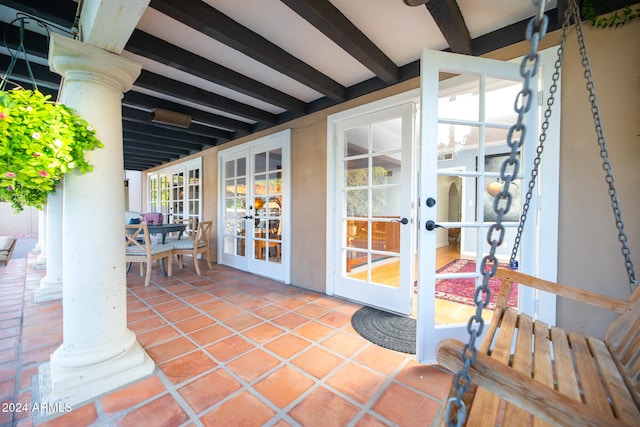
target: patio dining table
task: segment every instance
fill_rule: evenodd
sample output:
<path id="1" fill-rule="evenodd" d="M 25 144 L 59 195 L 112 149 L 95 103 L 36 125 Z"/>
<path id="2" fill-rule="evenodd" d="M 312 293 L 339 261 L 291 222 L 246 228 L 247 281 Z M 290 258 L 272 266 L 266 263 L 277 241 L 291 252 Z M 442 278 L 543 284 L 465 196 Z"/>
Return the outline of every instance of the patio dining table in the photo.
<path id="1" fill-rule="evenodd" d="M 147 225 L 147 227 L 149 234 L 161 234 L 162 238 L 160 243 L 165 244 L 166 240 L 166 234 L 173 232 L 180 232 L 177 239 L 180 239 L 182 233 L 186 228 L 186 224 L 150 224 L 152 225 Z M 163 272 L 166 277 L 167 274 L 167 270 L 164 258 L 162 260 L 162 264 Z M 126 272 L 128 273 L 131 267 L 131 262 L 127 267 Z"/>
<path id="2" fill-rule="evenodd" d="M 165 243 L 167 234 L 173 232 L 180 232 L 177 239 L 180 239 L 182 233 L 186 228 L 187 224 L 153 224 L 151 225 L 147 225 L 148 230 L 150 234 L 161 234 L 162 237 L 161 242 L 163 244 Z"/>

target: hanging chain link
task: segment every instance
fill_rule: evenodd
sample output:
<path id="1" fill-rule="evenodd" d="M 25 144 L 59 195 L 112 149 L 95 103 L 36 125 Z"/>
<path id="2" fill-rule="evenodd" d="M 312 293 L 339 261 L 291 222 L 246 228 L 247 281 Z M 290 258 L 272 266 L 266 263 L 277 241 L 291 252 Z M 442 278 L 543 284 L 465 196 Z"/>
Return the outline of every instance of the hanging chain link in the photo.
<path id="1" fill-rule="evenodd" d="M 630 249 L 627 243 L 628 239 L 624 229 L 624 224 L 622 220 L 619 201 L 615 187 L 614 178 L 611 171 L 612 167 L 610 162 L 607 148 L 602 126 L 599 109 L 595 92 L 595 86 L 592 79 L 592 75 L 581 23 L 579 19 L 576 19 L 576 30 L 582 62 L 584 69 L 584 76 L 587 81 L 586 86 L 589 93 L 589 100 L 591 104 L 591 110 L 593 117 L 601 157 L 603 161 L 602 167 L 605 172 L 605 180 L 608 186 L 608 193 L 610 197 L 616 225 L 618 232 L 618 239 L 622 245 L 621 252 L 624 258 L 625 268 L 627 272 L 629 288 L 632 294 L 638 285 L 635 275 Z M 573 10 L 574 16 L 579 16 L 579 10 L 575 0 L 569 0 L 569 7 Z"/>
<path id="2" fill-rule="evenodd" d="M 512 201 L 509 186 L 518 173 L 519 162 L 516 156 L 525 139 L 524 115 L 530 109 L 532 94 L 529 86 L 532 78 L 537 74 L 539 57 L 537 50 L 538 43 L 545 34 L 548 20 L 544 14 L 544 0 L 532 0 L 539 9 L 539 14 L 531 20 L 527 29 L 526 37 L 531 43 L 530 52 L 523 58 L 519 72 L 524 79 L 523 87 L 516 97 L 514 108 L 518 115 L 517 123 L 510 128 L 506 142 L 511 149 L 510 157 L 504 160 L 501 170 L 501 177 L 504 181 L 503 189 L 495 198 L 493 208 L 498 220 L 490 227 L 486 238 L 490 246 L 489 254 L 482 259 L 481 272 L 483 277 L 482 286 L 477 288 L 474 297 L 477 311 L 469 320 L 467 327 L 469 342 L 465 344 L 460 354 L 463 366 L 453 379 L 458 393 L 447 401 L 445 416 L 449 426 L 462 426 L 466 419 L 466 406 L 462 398 L 469 388 L 471 379 L 469 369 L 477 357 L 476 339 L 482 334 L 484 322 L 480 314 L 490 301 L 489 280 L 494 277 L 498 266 L 494 251 L 503 241 L 505 230 L 502 225 L 503 217 L 509 210 Z M 510 267 L 515 268 L 517 253 L 539 170 L 540 163 L 556 93 L 564 52 L 569 24 L 573 15 L 576 23 L 576 29 L 589 96 L 604 171 L 618 232 L 618 239 L 621 244 L 631 292 L 637 287 L 637 282 L 622 218 L 603 131 L 581 24 L 579 10 L 575 0 L 570 0 L 565 14 L 560 42 L 548 100 L 530 179 L 516 238 L 510 260 Z M 514 139 L 514 133 L 519 134 L 521 139 Z M 495 231 L 499 233 L 498 238 L 493 237 Z M 454 420 L 454 406 L 457 407 Z"/>
<path id="3" fill-rule="evenodd" d="M 571 16 L 573 16 L 576 23 L 576 29 L 583 67 L 585 68 L 584 75 L 587 80 L 587 86 L 599 146 L 605 172 L 605 179 L 607 183 L 616 225 L 618 229 L 618 239 L 621 243 L 622 247 L 621 251 L 624 258 L 624 262 L 627 273 L 630 290 L 632 294 L 637 286 L 633 263 L 631 259 L 631 251 L 627 244 L 628 240 L 625 231 L 613 178 L 605 139 L 603 133 L 598 106 L 582 29 L 578 7 L 574 0 L 571 0 L 569 5 L 566 9 L 554 73 L 552 77 L 553 82 L 550 88 L 550 96 L 547 101 L 547 107 L 545 113 L 533 168 L 526 195 L 522 213 L 510 260 L 510 266 L 516 266 L 516 258 L 534 187 L 539 170 L 539 166 L 551 114 L 551 108 L 554 102 L 558 79 Z"/>
<path id="4" fill-rule="evenodd" d="M 462 399 L 463 395 L 468 391 L 471 380 L 469 373 L 469 369 L 476 359 L 477 351 L 476 339 L 481 336 L 484 328 L 484 321 L 482 317 L 482 311 L 490 302 L 491 292 L 489 286 L 490 279 L 495 276 L 498 266 L 498 261 L 495 255 L 497 247 L 502 244 L 505 233 L 505 228 L 502 224 L 504 215 L 509 212 L 513 197 L 509 190 L 510 184 L 517 176 L 520 164 L 518 155 L 526 137 L 525 115 L 530 110 L 534 96 L 530 87 L 532 79 L 537 75 L 539 67 L 539 55 L 537 51 L 539 42 L 546 33 L 549 18 L 543 13 L 547 0 L 533 0 L 533 4 L 537 7 L 538 14 L 531 19 L 526 30 L 526 38 L 530 43 L 530 51 L 523 57 L 520 67 L 520 74 L 523 79 L 523 87 L 517 95 L 514 104 L 514 110 L 518 115 L 516 123 L 509 129 L 507 136 L 507 144 L 511 150 L 509 157 L 503 162 L 500 172 L 500 177 L 504 183 L 502 190 L 494 199 L 493 209 L 497 216 L 496 222 L 490 226 L 487 235 L 487 241 L 490 246 L 489 254 L 483 257 L 480 267 L 480 271 L 482 275 L 482 285 L 476 288 L 474 299 L 476 309 L 475 314 L 470 317 L 467 326 L 469 337 L 468 343 L 463 346 L 460 355 L 463 365 L 462 369 L 454 376 L 454 384 L 457 391 L 456 395 L 448 400 L 445 411 L 445 416 L 449 426 L 462 426 L 466 419 L 466 406 Z M 454 418 L 454 405 L 455 409 L 456 420 Z"/>
<path id="5" fill-rule="evenodd" d="M 555 96 L 557 92 L 560 73 L 567 38 L 567 34 L 571 19 L 572 12 L 571 8 L 567 8 L 565 11 L 560 40 L 557 52 L 557 57 L 554 66 L 554 72 L 552 76 L 552 83 L 549 90 L 549 97 L 547 100 L 547 106 L 543 114 L 544 118 L 541 126 L 541 130 L 531 173 L 519 223 L 509 263 L 511 269 L 517 269 L 517 255 L 527 217 L 528 212 L 539 172 L 539 168 L 541 161 L 541 156 L 544 150 L 544 144 L 547 138 L 547 131 L 549 127 L 549 120 L 552 114 L 552 108 L 555 102 Z"/>

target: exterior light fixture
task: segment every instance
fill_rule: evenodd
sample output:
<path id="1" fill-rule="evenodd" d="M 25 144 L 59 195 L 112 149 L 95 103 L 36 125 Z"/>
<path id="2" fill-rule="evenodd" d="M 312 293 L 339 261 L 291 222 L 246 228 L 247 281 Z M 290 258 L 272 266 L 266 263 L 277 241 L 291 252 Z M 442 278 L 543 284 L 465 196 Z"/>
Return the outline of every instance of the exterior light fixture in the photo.
<path id="1" fill-rule="evenodd" d="M 191 125 L 191 115 L 176 112 L 159 108 L 154 108 L 150 113 L 150 117 L 152 122 L 172 125 L 187 128 Z"/>
<path id="2" fill-rule="evenodd" d="M 428 3 L 429 0 L 403 0 L 406 5 L 411 6 L 419 6 Z"/>

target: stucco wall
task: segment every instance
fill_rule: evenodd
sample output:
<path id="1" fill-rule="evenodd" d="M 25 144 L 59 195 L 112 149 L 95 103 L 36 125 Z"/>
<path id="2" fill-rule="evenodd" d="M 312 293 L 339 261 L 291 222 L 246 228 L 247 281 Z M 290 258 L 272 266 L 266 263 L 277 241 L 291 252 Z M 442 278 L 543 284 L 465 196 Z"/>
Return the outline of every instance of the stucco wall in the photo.
<path id="1" fill-rule="evenodd" d="M 202 179 L 201 177 L 203 196 L 203 221 L 211 220 L 213 223 L 211 240 L 210 244 L 212 260 L 215 262 L 217 258 L 217 221 L 218 217 L 217 213 L 218 207 L 217 201 L 218 183 L 218 149 L 208 151 L 206 156 L 203 157 L 202 166 Z"/>
<path id="2" fill-rule="evenodd" d="M 563 99 L 561 145 L 559 244 L 559 281 L 628 300 L 629 292 L 624 265 L 600 159 L 593 122 L 575 35 L 572 33 L 566 49 L 568 56 L 563 68 Z M 607 144 L 629 244 L 636 269 L 640 267 L 640 95 L 640 23 L 636 21 L 620 28 L 606 30 L 586 28 L 586 40 Z M 561 300 L 558 305 L 558 321 L 569 329 L 602 335 L 612 315 Z"/>
<path id="3" fill-rule="evenodd" d="M 173 164 L 183 162 L 199 156 L 203 156 L 203 220 L 211 220 L 215 224 L 211 239 L 212 257 L 215 261 L 217 254 L 217 239 L 216 226 L 218 219 L 217 193 L 218 189 L 218 154 L 221 149 L 225 149 L 254 140 L 285 129 L 291 129 L 291 170 L 292 180 L 291 233 L 292 237 L 291 264 L 291 283 L 305 288 L 324 292 L 326 287 L 326 215 L 327 115 L 368 103 L 416 88 L 419 84 L 418 78 L 395 86 L 345 103 L 339 106 L 327 109 L 250 136 L 199 153 L 145 172 L 143 180 L 143 206 L 146 206 L 147 182 L 145 174 L 169 167 Z"/>
<path id="4" fill-rule="evenodd" d="M 559 282 L 626 299 L 629 293 L 597 147 L 574 33 L 572 32 L 566 49 L 567 55 L 563 66 L 562 101 L 559 243 Z M 640 159 L 640 57 L 640 22 L 634 22 L 621 28 L 602 30 L 585 27 L 588 47 L 610 154 L 634 262 L 640 269 L 640 174 L 637 170 Z M 226 144 L 225 148 L 288 128 L 292 128 L 292 284 L 320 291 L 325 291 L 326 233 L 326 116 L 418 87 L 418 78 L 409 81 L 288 123 L 256 135 Z M 558 301 L 558 323 L 571 329 L 601 335 L 610 315 L 564 301 Z M 204 196 L 204 219 L 217 221 L 217 147 L 203 152 Z M 485 56 L 505 60 L 522 56 L 530 47 L 525 43 L 520 43 Z M 559 31 L 545 36 L 540 47 L 545 48 L 558 43 Z M 215 235 L 212 243 L 215 248 Z"/>
<path id="5" fill-rule="evenodd" d="M 562 98 L 561 121 L 558 272 L 558 282 L 625 300 L 629 298 L 630 292 L 601 162 L 575 31 L 570 30 L 562 70 Z M 640 38 L 640 21 L 636 21 L 614 29 L 596 29 L 585 23 L 583 28 L 606 139 L 632 259 L 637 271 L 640 267 L 640 164 Z M 606 311 L 559 298 L 557 306 L 557 324 L 568 329 L 602 337 L 614 315 Z M 529 46 L 524 42 L 492 53 L 486 57 L 506 60 L 524 55 Z M 560 31 L 545 35 L 540 45 L 541 49 L 556 45 L 560 37 Z"/>
<path id="6" fill-rule="evenodd" d="M 292 133 L 291 165 L 304 164 L 304 168 L 295 166 L 292 170 L 292 211 L 293 215 L 291 232 L 293 237 L 292 242 L 292 283 L 323 292 L 325 291 L 326 239 L 326 171 L 327 159 L 326 140 L 327 136 L 326 119 L 321 119 L 311 124 L 307 127 L 295 129 Z"/>

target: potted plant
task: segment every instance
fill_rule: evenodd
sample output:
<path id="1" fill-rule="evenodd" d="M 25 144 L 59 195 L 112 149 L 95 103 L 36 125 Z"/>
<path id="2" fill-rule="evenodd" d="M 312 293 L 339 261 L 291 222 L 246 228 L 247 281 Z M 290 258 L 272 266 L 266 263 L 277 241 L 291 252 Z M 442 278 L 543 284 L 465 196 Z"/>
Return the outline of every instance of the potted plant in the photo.
<path id="1" fill-rule="evenodd" d="M 83 173 L 91 171 L 93 167 L 84 159 L 84 151 L 102 147 L 102 143 L 95 137 L 95 130 L 72 110 L 64 105 L 50 101 L 49 97 L 36 90 L 18 89 L 0 91 L 0 199 L 10 203 L 16 212 L 22 211 L 25 206 L 31 206 L 41 209 L 46 203 L 48 195 L 54 192 L 59 182 L 68 171 L 77 170 Z"/>

